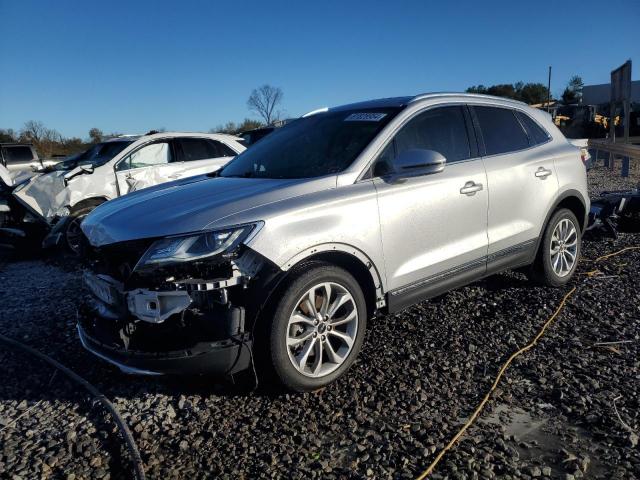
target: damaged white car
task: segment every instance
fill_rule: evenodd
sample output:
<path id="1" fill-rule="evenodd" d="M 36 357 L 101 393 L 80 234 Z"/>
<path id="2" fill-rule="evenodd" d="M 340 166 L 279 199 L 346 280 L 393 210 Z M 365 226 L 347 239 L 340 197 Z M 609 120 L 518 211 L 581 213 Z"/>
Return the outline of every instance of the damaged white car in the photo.
<path id="1" fill-rule="evenodd" d="M 95 145 L 80 155 L 53 167 L 53 171 L 35 177 L 15 190 L 14 196 L 27 212 L 41 221 L 49 233 L 42 245 L 51 246 L 63 241 L 72 251 L 77 251 L 81 223 L 84 217 L 96 207 L 104 202 L 147 187 L 191 176 L 213 172 L 223 166 L 233 157 L 245 150 L 237 137 L 223 134 L 212 134 L 167 132 L 159 133 L 152 132 L 141 136 L 119 136 Z"/>

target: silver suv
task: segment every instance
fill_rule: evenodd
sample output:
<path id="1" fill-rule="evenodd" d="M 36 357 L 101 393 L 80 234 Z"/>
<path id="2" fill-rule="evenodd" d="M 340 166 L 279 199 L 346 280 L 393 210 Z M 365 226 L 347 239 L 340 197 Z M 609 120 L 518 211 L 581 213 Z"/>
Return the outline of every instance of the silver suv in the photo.
<path id="1" fill-rule="evenodd" d="M 77 325 L 84 347 L 126 371 L 151 374 L 216 373 L 233 374 L 254 366 L 291 389 L 301 391 L 317 389 L 341 377 L 359 355 L 368 319 L 378 313 L 392 312 L 502 270 L 528 266 L 533 279 L 550 286 L 563 286 L 574 276 L 589 205 L 585 170 L 578 151 L 565 139 L 546 114 L 516 101 L 477 95 L 431 94 L 410 97 L 383 99 L 312 112 L 269 135 L 217 172 L 142 190 L 98 206 L 83 222 L 83 252 L 89 263 L 84 279 L 91 293 Z"/>

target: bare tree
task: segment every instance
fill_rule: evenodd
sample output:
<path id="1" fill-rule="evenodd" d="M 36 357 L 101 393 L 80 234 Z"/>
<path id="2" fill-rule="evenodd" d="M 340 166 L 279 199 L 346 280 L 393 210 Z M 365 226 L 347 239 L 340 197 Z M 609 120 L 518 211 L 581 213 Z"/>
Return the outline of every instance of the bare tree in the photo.
<path id="1" fill-rule="evenodd" d="M 276 107 L 281 103 L 284 94 L 280 88 L 266 84 L 253 90 L 247 102 L 247 105 L 250 110 L 254 111 L 263 118 L 266 124 L 268 125 L 273 121 L 278 119 L 280 111 L 276 111 Z"/>
<path id="2" fill-rule="evenodd" d="M 91 143 L 100 143 L 102 140 L 104 136 L 103 131 L 98 128 L 93 127 L 89 131 L 89 137 L 91 141 Z"/>
<path id="3" fill-rule="evenodd" d="M 41 121 L 30 120 L 25 123 L 21 132 L 21 137 L 29 141 L 36 143 L 43 139 L 46 133 L 47 129 Z"/>
<path id="4" fill-rule="evenodd" d="M 63 139 L 60 133 L 53 129 L 46 128 L 43 122 L 31 120 L 25 123 L 20 135 L 20 142 L 31 142 L 42 157 L 46 157 L 51 156 L 60 144 L 62 143 Z"/>

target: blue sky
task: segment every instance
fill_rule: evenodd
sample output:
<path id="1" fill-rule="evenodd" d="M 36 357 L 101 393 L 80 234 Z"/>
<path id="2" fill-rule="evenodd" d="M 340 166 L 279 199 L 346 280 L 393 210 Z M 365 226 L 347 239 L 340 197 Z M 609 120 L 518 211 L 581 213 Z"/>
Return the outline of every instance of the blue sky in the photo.
<path id="1" fill-rule="evenodd" d="M 640 5 L 639 0 L 555 1 L 341 1 L 324 0 L 313 2 L 247 1 L 239 2 L 189 1 L 121 2 L 0 0 L 1 35 L 0 48 L 0 128 L 20 129 L 26 120 L 37 119 L 66 136 L 86 137 L 91 126 L 110 132 L 140 133 L 153 128 L 200 131 L 251 116 L 245 104 L 252 89 L 267 82 L 284 90 L 283 108 L 288 116 L 297 116 L 315 108 L 373 98 L 433 91 L 464 91 L 469 85 L 522 82 L 547 82 L 547 66 L 553 65 L 552 93 L 559 95 L 571 74 L 580 74 L 587 84 L 608 82 L 610 70 L 630 58 L 634 63 L 634 79 L 640 78 L 640 43 L 638 36 Z M 610 46 L 611 26 L 616 25 L 615 46 Z"/>

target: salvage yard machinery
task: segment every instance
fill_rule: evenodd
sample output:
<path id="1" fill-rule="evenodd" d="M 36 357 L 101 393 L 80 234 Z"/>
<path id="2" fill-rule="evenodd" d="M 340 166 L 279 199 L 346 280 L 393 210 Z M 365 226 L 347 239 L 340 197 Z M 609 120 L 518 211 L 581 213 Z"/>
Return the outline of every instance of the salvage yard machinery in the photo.
<path id="1" fill-rule="evenodd" d="M 603 229 L 613 237 L 617 238 L 620 227 L 626 231 L 640 231 L 640 184 L 635 188 L 627 190 L 603 191 L 598 198 L 592 200 L 589 216 L 589 225 L 587 230 L 599 229 Z"/>

